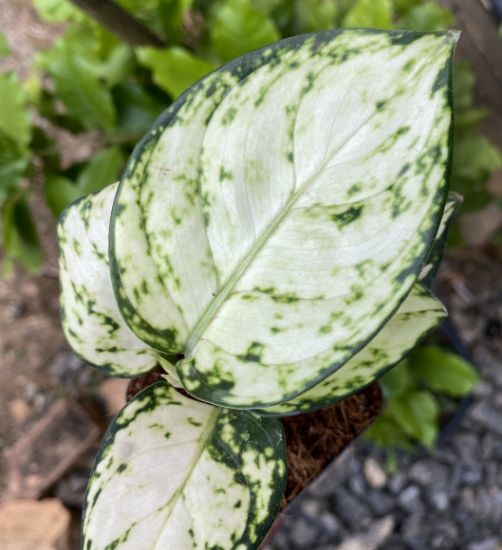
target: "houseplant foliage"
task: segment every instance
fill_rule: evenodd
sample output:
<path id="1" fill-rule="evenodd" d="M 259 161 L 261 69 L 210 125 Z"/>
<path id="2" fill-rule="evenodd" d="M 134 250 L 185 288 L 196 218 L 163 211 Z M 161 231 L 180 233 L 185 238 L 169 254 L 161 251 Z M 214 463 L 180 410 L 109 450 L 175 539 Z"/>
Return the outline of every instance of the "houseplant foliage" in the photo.
<path id="1" fill-rule="evenodd" d="M 73 348 L 88 361 L 116 376 L 134 376 L 160 364 L 166 369 L 166 380 L 141 392 L 117 416 L 106 435 L 90 481 L 83 524 L 83 548 L 256 548 L 276 515 L 286 476 L 285 444 L 279 416 L 321 408 L 365 386 L 398 361 L 445 317 L 445 310 L 426 288 L 439 260 L 446 227 L 458 199 L 447 195 L 451 125 L 451 59 L 457 33 L 417 33 L 401 31 L 335 30 L 287 39 L 232 61 L 195 84 L 167 109 L 135 150 L 121 181 L 78 201 L 65 211 L 59 225 L 63 326 Z"/>
<path id="2" fill-rule="evenodd" d="M 414 349 L 407 357 L 402 360 L 398 367 L 389 371 L 380 380 L 386 403 L 384 410 L 366 432 L 365 437 L 386 451 L 388 464 L 391 468 L 396 463 L 396 450 L 415 451 L 418 443 L 422 447 L 430 448 L 436 443 L 441 427 L 442 414 L 447 417 L 458 409 L 458 400 L 468 395 L 480 381 L 480 377 L 475 368 L 462 357 L 437 345 L 424 345 Z"/>
<path id="3" fill-rule="evenodd" d="M 0 102 L 0 200 L 2 263 L 5 272 L 15 259 L 31 270 L 39 269 L 44 259 L 37 232 L 39 213 L 32 210 L 32 195 L 42 191 L 48 206 L 56 216 L 78 197 L 98 190 L 118 178 L 133 147 L 167 105 L 200 77 L 230 59 L 283 37 L 338 27 L 367 27 L 435 31 L 447 29 L 454 21 L 453 15 L 431 0 L 117 0 L 117 4 L 165 41 L 164 46 L 146 44 L 138 46 L 114 35 L 68 0 L 31 0 L 39 16 L 47 24 L 57 24 L 53 32 L 59 37 L 50 47 L 38 53 L 31 64 L 28 78 L 17 79 L 11 72 L 0 73 L 0 92 L 7 92 Z M 494 145 L 479 133 L 480 122 L 486 114 L 475 102 L 475 78 L 467 65 L 457 63 L 454 81 L 455 121 L 451 187 L 466 197 L 463 212 L 478 210 L 496 199 L 486 184 L 494 170 L 502 165 L 502 155 Z M 10 55 L 7 39 L 0 32 L 0 57 Z M 449 238 L 450 244 L 462 244 L 460 231 L 452 231 Z M 78 144 L 74 147 L 63 146 L 67 141 L 53 138 L 65 134 Z M 93 148 L 89 148 L 88 132 L 92 132 Z M 68 155 L 69 151 L 86 155 Z"/>

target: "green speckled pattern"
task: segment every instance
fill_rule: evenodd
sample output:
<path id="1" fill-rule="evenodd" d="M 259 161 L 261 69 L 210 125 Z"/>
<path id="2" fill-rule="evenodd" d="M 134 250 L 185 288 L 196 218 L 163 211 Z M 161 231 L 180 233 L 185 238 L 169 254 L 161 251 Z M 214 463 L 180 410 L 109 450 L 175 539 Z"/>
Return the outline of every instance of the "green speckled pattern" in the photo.
<path id="1" fill-rule="evenodd" d="M 108 258 L 108 235 L 111 210 L 118 183 L 106 188 L 99 193 L 87 196 L 72 205 L 63 213 L 58 226 L 62 324 L 66 336 L 74 351 L 88 362 L 107 371 L 110 375 L 129 377 L 138 375 L 151 369 L 157 362 L 155 350 L 151 349 L 130 330 L 122 318 L 113 295 Z"/>
<path id="2" fill-rule="evenodd" d="M 437 234 L 422 270 L 420 271 L 419 280 L 429 288 L 439 268 L 443 255 L 446 243 L 449 225 L 461 206 L 463 199 L 460 195 L 454 192 L 450 192 L 445 206 L 438 230 Z"/>
<path id="3" fill-rule="evenodd" d="M 451 125 L 450 66 L 457 33 L 425 33 L 347 30 L 295 37 L 245 56 L 203 79 L 174 103 L 136 150 L 118 190 L 112 217 L 110 257 L 115 291 L 123 317 L 138 336 L 161 351 L 186 355 L 177 367 L 184 388 L 202 400 L 235 408 L 265 407 L 290 400 L 334 373 L 370 341 L 409 293 L 429 251 L 446 201 Z"/>
<path id="4" fill-rule="evenodd" d="M 284 489 L 286 477 L 285 444 L 281 423 L 277 419 L 260 417 L 250 412 L 239 412 L 215 407 L 188 399 L 166 384 L 157 383 L 137 395 L 115 418 L 104 439 L 92 473 L 84 506 L 82 550 L 235 550 L 256 549 L 275 518 Z"/>
<path id="5" fill-rule="evenodd" d="M 262 414 L 281 416 L 309 412 L 329 405 L 344 398 L 367 385 L 397 363 L 446 318 L 446 311 L 444 306 L 424 287 L 416 282 L 408 296 L 391 319 L 369 343 L 336 372 L 305 393 L 288 402 L 257 411 Z"/>

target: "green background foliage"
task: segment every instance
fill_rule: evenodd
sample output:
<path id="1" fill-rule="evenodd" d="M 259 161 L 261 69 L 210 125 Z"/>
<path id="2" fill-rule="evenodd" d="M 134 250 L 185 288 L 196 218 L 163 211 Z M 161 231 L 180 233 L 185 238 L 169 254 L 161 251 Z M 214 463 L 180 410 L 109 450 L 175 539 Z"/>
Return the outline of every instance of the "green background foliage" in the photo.
<path id="1" fill-rule="evenodd" d="M 446 415 L 456 409 L 458 399 L 468 394 L 479 381 L 479 376 L 474 367 L 457 355 L 436 345 L 424 345 L 414 350 L 397 366 L 386 373 L 380 380 L 386 404 L 383 412 L 366 433 L 366 437 L 379 446 L 389 449 L 413 450 L 417 443 L 429 448 L 435 444 L 440 427 L 441 416 Z"/>
<path id="2" fill-rule="evenodd" d="M 44 198 L 56 218 L 69 203 L 86 194 L 96 191 L 118 179 L 133 148 L 164 109 L 189 86 L 206 74 L 228 60 L 283 37 L 337 27 L 369 27 L 437 31 L 453 25 L 453 15 L 430 0 L 116 0 L 120 5 L 165 41 L 164 47 L 143 46 L 133 47 L 117 37 L 66 0 L 31 0 L 41 19 L 63 29 L 52 46 L 35 57 L 28 77 L 23 82 L 12 70 L 0 74 L 0 182 L 1 242 L 4 271 L 16 260 L 33 272 L 42 265 L 43 257 L 33 212 L 29 208 L 30 196 L 41 182 Z M 377 444 L 408 449 L 418 443 L 428 447 L 436 441 L 440 412 L 448 408 L 450 400 L 469 392 L 478 377 L 468 364 L 439 348 L 427 346 L 415 351 L 396 369 L 392 370 L 381 379 L 388 402 L 384 412 L 367 434 Z M 485 187 L 492 172 L 502 165 L 502 153 L 479 132 L 479 125 L 487 113 L 475 105 L 475 78 L 467 63 L 457 63 L 454 76 L 455 130 L 451 187 L 465 196 L 463 211 L 476 211 L 493 199 Z M 92 150 L 85 160 L 66 161 L 54 137 L 57 132 L 69 133 L 77 144 L 81 135 L 91 136 Z M 0 32 L 0 57 L 10 55 L 10 44 Z M 452 242 L 461 243 L 456 231 Z"/>
<path id="3" fill-rule="evenodd" d="M 205 74 L 230 59 L 283 37 L 336 27 L 362 27 L 395 28 L 428 31 L 444 29 L 453 23 L 453 15 L 429 0 L 117 0 L 120 5 L 165 41 L 165 47 L 131 47 L 66 0 L 32 0 L 40 17 L 47 22 L 62 24 L 64 30 L 52 47 L 36 55 L 29 78 L 22 82 L 13 71 L 0 74 L 0 206 L 2 213 L 2 246 L 5 260 L 19 259 L 28 269 L 36 270 L 43 260 L 32 212 L 27 207 L 33 173 L 38 173 L 43 183 L 46 202 L 56 216 L 72 201 L 117 179 L 132 148 L 162 111 L 185 89 Z M 492 199 L 484 186 L 491 173 L 502 164 L 502 155 L 477 129 L 486 112 L 474 106 L 474 76 L 466 64 L 458 64 L 455 78 L 456 119 L 452 187 L 465 196 L 464 211 L 479 209 Z M 64 164 L 51 132 L 34 120 L 33 113 L 50 122 L 50 127 L 77 135 L 91 131 L 96 149 L 86 161 Z M 8 55 L 10 48 L 6 37 L 0 34 L 0 56 Z"/>

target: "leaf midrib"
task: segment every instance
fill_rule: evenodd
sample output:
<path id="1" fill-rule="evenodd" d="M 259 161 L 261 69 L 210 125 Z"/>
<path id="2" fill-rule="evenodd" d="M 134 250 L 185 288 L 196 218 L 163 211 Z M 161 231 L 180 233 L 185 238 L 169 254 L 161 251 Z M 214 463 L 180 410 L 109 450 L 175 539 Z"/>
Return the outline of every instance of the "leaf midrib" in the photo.
<path id="1" fill-rule="evenodd" d="M 188 335 L 185 346 L 185 358 L 190 356 L 210 322 L 219 310 L 244 273 L 269 239 L 290 212 L 293 206 L 306 191 L 328 164 L 332 162 L 334 158 L 357 134 L 375 114 L 374 109 L 360 124 L 324 161 L 318 169 L 292 195 L 282 210 L 270 223 L 239 263 L 237 267 L 223 285 L 214 298 L 205 309 Z M 294 144 L 294 137 L 296 133 L 296 122 L 304 97 L 302 96 L 295 117 L 293 135 L 293 160 L 294 174 L 296 180 L 296 162 Z M 418 75 L 427 65 L 427 58 L 407 79 L 403 86 Z M 323 70 L 331 66 L 327 65 L 316 75 L 316 79 Z M 394 93 L 388 98 L 393 99 Z"/>
<path id="2" fill-rule="evenodd" d="M 181 485 L 176 490 L 164 506 L 167 510 L 167 514 L 164 522 L 162 526 L 159 530 L 158 535 L 151 549 L 155 550 L 174 509 L 176 502 L 182 495 L 186 486 L 206 447 L 208 441 L 212 435 L 218 418 L 223 409 L 217 408 L 210 413 L 207 424 L 202 433 L 192 463 L 185 476 Z"/>

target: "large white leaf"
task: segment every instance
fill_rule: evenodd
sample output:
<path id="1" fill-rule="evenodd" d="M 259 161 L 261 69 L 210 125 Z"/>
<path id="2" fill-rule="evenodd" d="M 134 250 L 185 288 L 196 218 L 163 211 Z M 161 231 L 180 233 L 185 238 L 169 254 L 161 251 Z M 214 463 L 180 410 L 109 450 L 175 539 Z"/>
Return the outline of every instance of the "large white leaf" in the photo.
<path id="1" fill-rule="evenodd" d="M 135 152 L 119 188 L 112 218 L 110 255 L 115 292 L 124 318 L 140 338 L 164 352 L 185 354 L 177 370 L 186 389 L 203 400 L 234 407 L 260 407 L 280 403 L 299 395 L 337 370 L 372 339 L 410 291 L 432 243 L 445 201 L 451 113 L 449 85 L 451 56 L 456 34 L 346 30 L 296 37 L 252 53 L 206 77 L 174 103 Z"/>
<path id="2" fill-rule="evenodd" d="M 232 411 L 212 406 L 186 398 L 164 383 L 158 383 L 139 393 L 117 416 L 106 434 L 92 474 L 85 501 L 82 549 L 89 550 L 121 549 L 126 550 L 204 550 L 209 548 L 236 549 L 256 548 L 272 522 L 278 510 L 286 479 L 285 444 L 281 421 L 259 417 L 249 412 Z"/>
<path id="3" fill-rule="evenodd" d="M 157 362 L 156 353 L 135 335 L 124 322 L 119 312 L 113 295 L 108 258 L 108 233 L 111 210 L 117 187 L 117 183 L 107 187 L 98 193 L 89 195 L 71 205 L 63 214 L 58 225 L 62 323 L 65 334 L 74 351 L 90 363 L 118 376 L 133 376 L 150 370 Z"/>
<path id="4" fill-rule="evenodd" d="M 367 345 L 336 372 L 303 394 L 288 402 L 258 411 L 262 414 L 284 415 L 304 413 L 324 407 L 342 399 L 366 386 L 390 368 L 395 365 L 440 323 L 446 316 L 446 309 L 426 288 L 419 284 L 415 284 L 410 293 L 392 318 L 384 327 Z"/>

